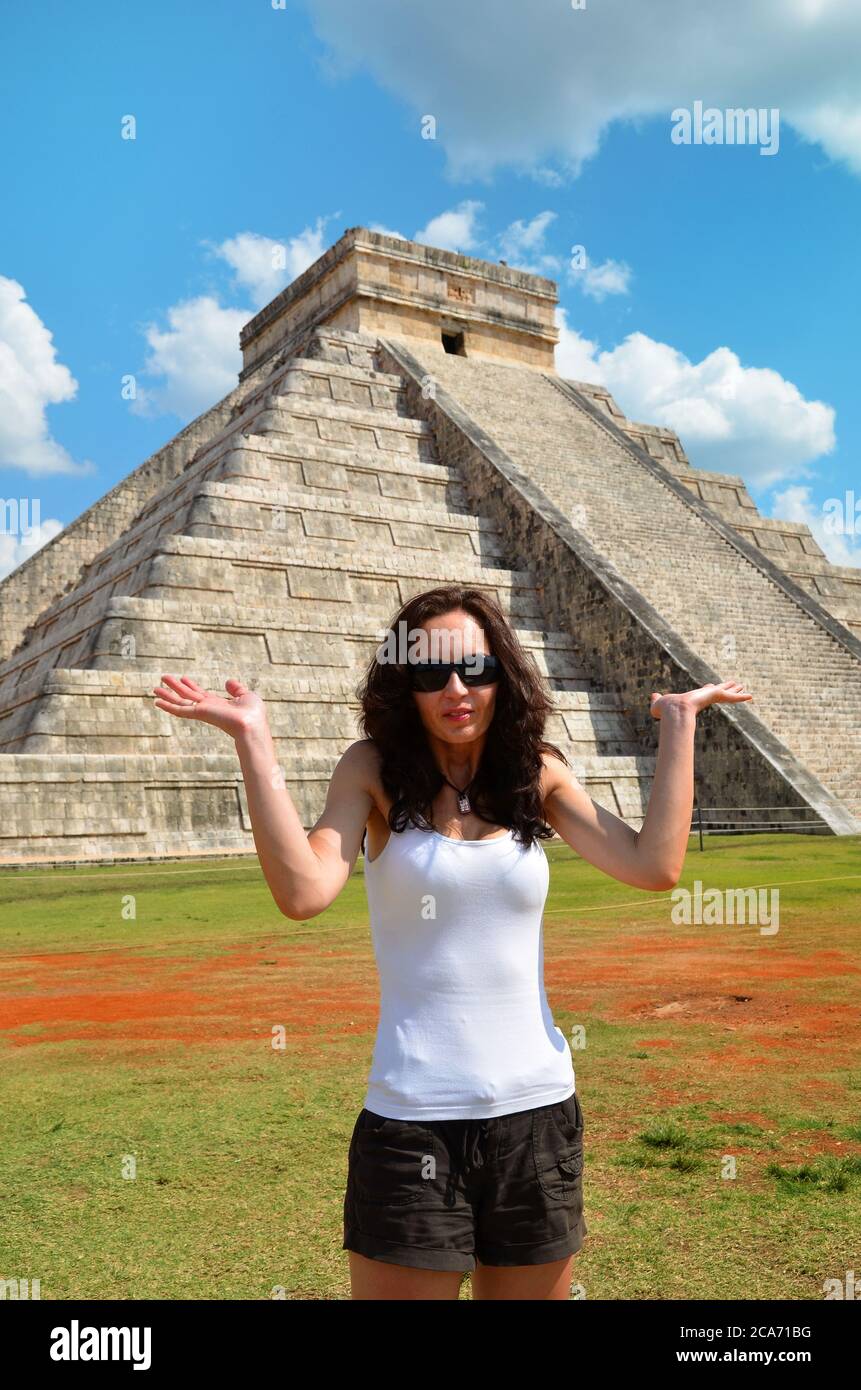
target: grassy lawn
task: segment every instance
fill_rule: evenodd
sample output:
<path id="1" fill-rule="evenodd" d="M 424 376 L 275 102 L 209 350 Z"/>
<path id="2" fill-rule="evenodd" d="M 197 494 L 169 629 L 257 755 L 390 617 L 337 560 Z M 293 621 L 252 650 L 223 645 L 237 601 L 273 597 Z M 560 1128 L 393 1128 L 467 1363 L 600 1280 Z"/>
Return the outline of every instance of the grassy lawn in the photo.
<path id="1" fill-rule="evenodd" d="M 336 904 L 313 922 L 295 923 L 278 915 L 255 859 L 0 872 L 0 1278 L 40 1278 L 42 1298 L 262 1299 L 347 1298 L 350 1290 L 341 1226 L 348 1141 L 362 1101 L 376 1025 L 377 993 L 360 862 Z M 707 838 L 703 854 L 692 839 L 682 887 L 779 889 L 779 931 L 766 936 L 757 925 L 676 924 L 671 895 L 639 893 L 598 873 L 563 845 L 550 845 L 551 888 L 544 920 L 547 994 L 559 1028 L 586 1044 L 573 1055 L 586 1124 L 585 1208 L 590 1233 L 573 1269 L 589 1298 L 821 1299 L 823 1280 L 861 1271 L 861 856 L 858 838 L 761 835 Z"/>

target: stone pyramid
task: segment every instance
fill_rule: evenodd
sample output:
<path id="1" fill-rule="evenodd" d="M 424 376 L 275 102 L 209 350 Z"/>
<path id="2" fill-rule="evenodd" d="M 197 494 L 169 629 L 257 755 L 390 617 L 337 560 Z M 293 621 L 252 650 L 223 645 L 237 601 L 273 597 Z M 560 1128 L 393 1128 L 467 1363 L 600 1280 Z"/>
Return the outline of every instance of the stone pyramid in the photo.
<path id="1" fill-rule="evenodd" d="M 736 676 L 756 693 L 755 705 L 714 708 L 701 719 L 696 754 L 701 803 L 759 820 L 759 807 L 781 808 L 841 835 L 861 831 L 861 571 L 831 566 L 804 525 L 761 519 L 740 478 L 693 469 L 673 431 L 628 421 L 602 387 L 563 380 L 554 372 L 554 281 L 354 227 L 243 328 L 240 384 L 0 584 L 0 860 L 10 864 L 254 851 L 240 769 L 230 741 L 209 726 L 173 720 L 152 704 L 151 689 L 165 670 L 186 673 L 215 690 L 237 674 L 264 697 L 287 784 L 308 829 L 322 810 L 328 779 L 345 746 L 358 736 L 355 685 L 398 606 L 414 593 L 450 580 L 483 587 L 496 597 L 546 677 L 556 707 L 546 735 L 563 749 L 591 796 L 636 827 L 641 823 L 654 769 L 657 726 L 648 714 L 650 692 Z"/>

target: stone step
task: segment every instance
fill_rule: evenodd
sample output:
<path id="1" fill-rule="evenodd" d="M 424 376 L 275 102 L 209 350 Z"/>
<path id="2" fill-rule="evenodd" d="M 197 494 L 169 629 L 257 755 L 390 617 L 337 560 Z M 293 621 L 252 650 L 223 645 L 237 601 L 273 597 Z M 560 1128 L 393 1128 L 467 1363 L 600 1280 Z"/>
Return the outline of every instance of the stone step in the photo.
<path id="1" fill-rule="evenodd" d="M 342 406 L 352 410 L 364 411 L 377 420 L 387 416 L 408 418 L 403 378 L 397 375 L 359 367 L 329 363 L 316 359 L 292 357 L 279 365 L 250 393 L 235 407 L 231 423 L 245 430 L 263 410 L 283 405 L 288 409 L 292 409 L 291 397 L 296 397 L 300 410 L 304 410 L 307 403 L 318 401 L 339 410 Z"/>
<path id="2" fill-rule="evenodd" d="M 261 456 L 256 461 L 246 456 L 243 462 L 259 464 L 264 461 L 281 466 L 296 462 L 313 464 L 316 486 L 347 490 L 346 478 L 357 472 L 377 472 L 381 475 L 411 476 L 439 486 L 442 481 L 454 484 L 463 490 L 463 480 L 460 471 L 436 455 L 422 459 L 396 451 L 382 451 L 374 447 L 346 447 L 342 444 L 309 437 L 275 436 L 250 432 L 242 436 L 238 453 L 244 457 L 249 450 Z M 206 463 L 231 453 L 229 449 L 223 448 L 206 456 Z M 225 476 L 243 460 L 240 456 L 234 463 L 227 459 Z M 336 481 L 326 482 L 329 471 Z M 237 449 L 235 440 L 230 449 Z"/>
<path id="3" fill-rule="evenodd" d="M 379 339 L 374 335 L 352 332 L 338 328 L 332 328 L 322 325 L 314 328 L 302 350 L 303 354 L 312 359 L 380 369 Z"/>
<path id="4" fill-rule="evenodd" d="M 222 535 L 237 538 L 249 533 L 265 534 L 289 547 L 326 539 L 360 547 L 362 551 L 381 550 L 389 553 L 400 548 L 443 552 L 449 561 L 458 562 L 463 557 L 504 564 L 507 550 L 500 532 L 486 520 L 450 511 L 446 508 L 395 498 L 352 498 L 300 489 L 254 487 L 208 482 L 199 487 L 183 526 L 183 535 L 218 537 Z"/>
<path id="5" fill-rule="evenodd" d="M 393 410 L 376 407 L 364 407 L 347 402 L 294 391 L 285 394 L 272 390 L 261 401 L 260 417 L 272 412 L 292 417 L 329 421 L 362 429 L 392 431 L 413 438 L 423 439 L 435 443 L 433 428 L 428 422 L 414 416 L 399 416 Z"/>
<path id="6" fill-rule="evenodd" d="M 388 388 L 400 394 L 406 392 L 406 383 L 402 374 L 397 372 L 391 372 L 375 367 L 366 367 L 351 363 L 335 363 L 299 353 L 287 362 L 281 380 L 288 374 L 297 372 L 319 375 L 327 380 L 354 381 Z"/>
<path id="7" fill-rule="evenodd" d="M 394 403 L 383 404 L 372 401 L 365 403 L 321 394 L 319 390 L 301 389 L 310 385 L 308 375 L 290 370 L 278 384 L 259 397 L 257 418 L 273 410 L 305 418 L 309 417 L 340 422 L 361 428 L 397 429 L 402 426 L 408 427 L 405 432 L 433 440 L 432 429 L 416 417 L 398 410 Z M 391 395 L 391 387 L 379 388 Z"/>
<path id="8" fill-rule="evenodd" d="M 283 436 L 341 447 L 345 450 L 359 449 L 431 461 L 436 458 L 436 446 L 430 426 L 421 421 L 394 415 L 386 415 L 382 418 L 373 412 L 327 404 L 311 398 L 292 396 L 275 398 L 278 404 L 261 410 L 249 425 L 247 433 L 278 437 Z"/>
<path id="9" fill-rule="evenodd" d="M 260 402 L 269 392 L 279 394 L 286 389 L 350 404 L 378 408 L 380 400 L 400 412 L 404 408 L 405 384 L 402 375 L 347 363 L 333 363 L 320 358 L 297 355 L 288 359 L 272 372 L 242 404 L 247 407 Z M 354 386 L 360 388 L 358 394 L 354 396 L 351 390 Z M 379 395 L 387 391 L 388 396 Z"/>
<path id="10" fill-rule="evenodd" d="M 388 554 L 374 551 L 362 556 L 337 543 L 295 545 L 287 557 L 279 545 L 267 543 L 267 538 L 231 539 L 170 535 L 160 540 L 139 594 L 152 598 L 176 598 L 180 589 L 187 599 L 230 601 L 245 609 L 293 597 L 338 606 L 372 601 L 395 609 L 408 597 L 430 587 L 451 582 L 451 572 L 443 557 L 427 552 Z M 458 565 L 458 581 L 507 596 L 511 612 L 523 616 L 538 615 L 536 580 L 531 572 L 464 559 Z"/>
<path id="11" fill-rule="evenodd" d="M 401 376 L 367 369 L 322 362 L 318 359 L 294 358 L 278 381 L 272 384 L 271 394 L 277 397 L 288 396 L 293 394 L 370 411 L 408 415 L 405 384 Z"/>

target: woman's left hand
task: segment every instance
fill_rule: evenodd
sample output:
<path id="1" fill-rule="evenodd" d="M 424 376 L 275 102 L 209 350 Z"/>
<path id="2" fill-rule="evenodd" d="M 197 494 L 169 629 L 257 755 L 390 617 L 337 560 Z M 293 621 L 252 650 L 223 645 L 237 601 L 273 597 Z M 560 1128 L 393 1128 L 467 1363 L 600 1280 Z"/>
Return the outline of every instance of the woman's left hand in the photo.
<path id="1" fill-rule="evenodd" d="M 750 700 L 754 697 L 739 682 L 731 680 L 715 684 L 708 684 L 698 689 L 678 694 L 664 694 L 652 692 L 650 712 L 653 718 L 660 719 L 664 711 L 674 705 L 690 709 L 696 714 L 701 710 L 715 703 L 735 703 Z"/>

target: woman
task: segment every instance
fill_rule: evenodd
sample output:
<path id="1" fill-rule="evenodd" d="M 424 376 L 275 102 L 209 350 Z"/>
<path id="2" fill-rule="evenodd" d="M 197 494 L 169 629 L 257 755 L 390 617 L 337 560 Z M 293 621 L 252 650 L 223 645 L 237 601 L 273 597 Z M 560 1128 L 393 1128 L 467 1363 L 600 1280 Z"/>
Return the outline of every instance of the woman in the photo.
<path id="1" fill-rule="evenodd" d="M 677 882 L 684 862 L 692 814 L 694 729 L 697 712 L 710 704 L 751 699 L 734 680 L 681 694 L 651 694 L 651 712 L 661 727 L 653 788 L 640 832 L 592 801 L 571 774 L 563 754 L 541 737 L 552 705 L 535 662 L 522 648 L 498 605 L 478 589 L 445 586 L 405 603 L 369 665 L 359 694 L 365 738 L 350 745 L 333 771 L 323 814 L 306 834 L 280 771 L 261 699 L 238 680 L 226 681 L 227 698 L 207 693 L 186 677 L 164 676 L 154 703 L 170 714 L 209 722 L 234 737 L 244 778 L 256 848 L 276 905 L 292 920 L 312 919 L 330 906 L 349 878 L 367 834 L 365 880 L 381 988 L 380 1018 L 367 1092 L 349 1146 L 343 1246 L 349 1253 L 353 1299 L 457 1299 L 464 1272 L 471 1272 L 473 1298 L 568 1299 L 574 1255 L 587 1233 L 582 1200 L 583 1120 L 569 1045 L 553 1022 L 544 990 L 542 917 L 550 869 L 540 841 L 557 832 L 577 853 L 616 880 L 649 891 L 667 890 Z"/>

